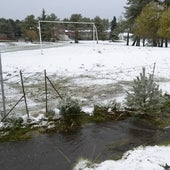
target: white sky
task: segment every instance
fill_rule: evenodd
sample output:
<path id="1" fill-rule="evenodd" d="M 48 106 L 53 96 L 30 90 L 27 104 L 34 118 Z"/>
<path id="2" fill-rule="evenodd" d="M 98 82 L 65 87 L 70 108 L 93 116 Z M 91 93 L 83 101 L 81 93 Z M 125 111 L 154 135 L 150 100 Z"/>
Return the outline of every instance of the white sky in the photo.
<path id="1" fill-rule="evenodd" d="M 68 0 L 37 0 L 0 0 L 0 18 L 2 17 L 8 19 L 6 18 L 19 19 L 23 19 L 27 16 L 32 14 L 36 16 L 40 16 L 41 13 L 43 8 L 44 8 L 47 14 L 55 13 L 58 18 L 62 19 L 66 17 L 68 18 L 74 13 L 78 13 L 82 14 L 83 17 L 87 17 L 94 18 L 95 16 L 99 16 L 102 18 L 106 18 L 110 20 L 112 20 L 113 16 L 115 16 L 118 18 L 121 16 L 123 16 L 124 8 L 126 5 L 127 0 Z"/>

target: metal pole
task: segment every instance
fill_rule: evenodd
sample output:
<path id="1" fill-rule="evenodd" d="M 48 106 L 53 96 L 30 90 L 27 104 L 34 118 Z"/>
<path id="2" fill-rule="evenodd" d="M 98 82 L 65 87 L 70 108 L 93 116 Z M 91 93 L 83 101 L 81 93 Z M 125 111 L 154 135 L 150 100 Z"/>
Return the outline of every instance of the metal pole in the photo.
<path id="1" fill-rule="evenodd" d="M 92 30 L 93 28 L 92 32 L 93 44 L 93 50 L 95 50 L 95 25 L 93 23 L 93 27 Z"/>
<path id="2" fill-rule="evenodd" d="M 95 41 L 95 25 L 93 23 L 93 41 Z"/>
<path id="3" fill-rule="evenodd" d="M 127 44 L 125 45 L 129 46 L 129 30 L 128 28 L 127 35 Z"/>
<path id="4" fill-rule="evenodd" d="M 59 95 L 60 99 L 62 99 L 62 96 L 60 94 L 56 89 L 50 79 L 46 76 L 47 80 L 49 81 L 51 85 L 58 95 Z"/>
<path id="5" fill-rule="evenodd" d="M 97 27 L 95 26 L 96 37 L 97 43 L 98 45 L 98 36 Z"/>
<path id="6" fill-rule="evenodd" d="M 42 42 L 41 30 L 41 26 L 40 22 L 42 21 L 38 21 L 38 25 L 39 33 L 40 47 L 41 51 L 41 55 L 43 55 Z"/>
<path id="7" fill-rule="evenodd" d="M 155 62 L 153 68 L 152 79 L 154 76 L 156 64 Z"/>
<path id="8" fill-rule="evenodd" d="M 47 91 L 47 79 L 46 70 L 44 70 L 45 82 L 45 96 L 46 106 L 45 104 L 46 108 L 45 106 L 45 111 L 47 114 L 48 110 L 48 104 Z"/>
<path id="9" fill-rule="evenodd" d="M 2 96 L 3 108 L 3 112 L 1 116 L 4 117 L 6 115 L 6 111 L 5 100 L 5 95 L 4 90 L 3 77 L 2 67 L 1 56 L 1 51 L 0 54 L 0 80 L 1 86 Z"/>
<path id="10" fill-rule="evenodd" d="M 21 70 L 20 69 L 20 74 L 22 87 L 24 100 L 26 109 L 26 112 L 29 119 L 29 113 L 27 103 L 26 96 L 25 92 L 23 79 Z"/>
<path id="11" fill-rule="evenodd" d="M 8 112 L 2 119 L 1 121 L 3 122 L 6 118 L 12 111 L 16 106 L 20 103 L 24 96 L 22 96 L 17 102 Z"/>

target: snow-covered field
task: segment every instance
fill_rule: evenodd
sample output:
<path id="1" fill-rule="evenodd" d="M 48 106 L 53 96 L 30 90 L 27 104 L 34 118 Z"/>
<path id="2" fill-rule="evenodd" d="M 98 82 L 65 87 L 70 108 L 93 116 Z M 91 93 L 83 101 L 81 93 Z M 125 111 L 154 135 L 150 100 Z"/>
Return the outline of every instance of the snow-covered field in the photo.
<path id="1" fill-rule="evenodd" d="M 46 69 L 47 74 L 62 96 L 68 95 L 76 98 L 80 101 L 85 112 L 92 112 L 94 105 L 97 104 L 109 105 L 114 100 L 123 104 L 123 100 L 126 94 L 126 91 L 130 89 L 133 79 L 137 77 L 143 68 L 141 67 L 146 67 L 146 70 L 149 74 L 153 72 L 154 63 L 156 63 L 155 76 L 155 80 L 160 86 L 163 92 L 170 93 L 170 87 L 169 83 L 170 77 L 170 62 L 169 58 L 170 52 L 170 48 L 135 47 L 125 45 L 125 42 L 121 43 L 100 42 L 97 44 L 94 42 L 81 42 L 78 44 L 71 43 L 53 48 L 47 48 L 43 49 L 43 56 L 41 53 L 40 49 L 32 50 L 27 50 L 2 53 L 2 59 L 5 84 L 5 90 L 8 109 L 17 102 L 17 96 L 22 96 L 22 90 L 20 84 L 20 80 L 19 71 L 22 70 L 23 74 L 24 83 L 26 87 L 26 94 L 28 98 L 28 106 L 31 110 L 31 112 L 43 111 L 45 107 L 44 102 L 44 69 Z M 53 110 L 57 108 L 57 102 L 54 92 L 50 88 L 51 92 L 48 96 L 50 109 Z M 6 47 L 4 43 L 0 45 L 2 49 Z M 22 114 L 24 106 L 19 106 Z M 25 46 L 22 42 L 21 47 Z"/>
<path id="2" fill-rule="evenodd" d="M 54 48 L 47 48 L 43 50 L 43 56 L 39 49 L 35 50 L 21 51 L 2 53 L 2 57 L 4 77 L 6 80 L 6 90 L 8 98 L 12 100 L 13 96 L 18 95 L 20 87 L 17 87 L 17 83 L 20 82 L 19 70 L 23 70 L 23 76 L 25 85 L 30 88 L 26 89 L 30 107 L 35 106 L 40 102 L 44 100 L 44 69 L 46 69 L 48 75 L 59 91 L 62 95 L 66 94 L 77 98 L 82 102 L 83 110 L 92 110 L 94 104 L 107 104 L 115 98 L 118 102 L 122 102 L 126 94 L 126 92 L 130 87 L 133 80 L 141 72 L 142 67 L 146 67 L 146 71 L 149 73 L 153 72 L 154 63 L 156 63 L 155 76 L 155 81 L 159 84 L 161 89 L 165 92 L 170 93 L 170 87 L 169 83 L 170 79 L 170 48 L 135 47 L 125 45 L 125 43 L 120 43 L 100 42 L 98 45 L 93 42 L 82 42 L 78 44 L 68 44 L 65 46 L 61 46 Z M 43 107 L 40 103 L 39 109 Z M 51 105 L 55 106 L 51 100 Z M 50 98 L 54 101 L 53 97 Z"/>
<path id="3" fill-rule="evenodd" d="M 38 117 L 38 113 L 44 110 L 45 106 L 44 101 L 44 69 L 46 69 L 48 76 L 62 95 L 69 95 L 78 99 L 81 101 L 84 111 L 91 113 L 95 104 L 108 104 L 115 99 L 123 104 L 123 100 L 126 94 L 126 91 L 130 89 L 133 79 L 137 77 L 143 68 L 141 67 L 146 67 L 146 70 L 149 74 L 153 72 L 154 63 L 156 63 L 156 67 L 154 75 L 155 80 L 160 86 L 164 93 L 170 93 L 170 48 L 135 47 L 125 45 L 125 43 L 119 43 L 101 42 L 98 44 L 91 42 L 81 42 L 78 44 L 67 44 L 67 46 L 59 46 L 55 48 L 47 48 L 43 50 L 43 56 L 39 49 L 33 50 L 18 51 L 2 53 L 3 73 L 5 81 L 5 87 L 6 99 L 8 103 L 8 108 L 10 108 L 12 104 L 10 103 L 15 103 L 17 98 L 22 95 L 19 83 L 20 83 L 19 71 L 22 70 L 23 74 L 26 93 L 28 100 L 28 106 L 31 110 L 32 116 Z M 163 169 L 166 163 L 170 166 L 170 147 L 149 147 L 147 148 L 137 148 L 136 150 L 128 152 L 120 161 L 107 161 L 98 165 L 94 165 L 96 170 L 110 169 L 146 169 L 157 169 L 155 170 Z M 56 98 L 49 94 L 50 104 L 53 109 L 57 109 Z M 83 168 L 84 163 L 81 161 L 77 168 Z M 23 115 L 22 109 L 19 115 Z"/>

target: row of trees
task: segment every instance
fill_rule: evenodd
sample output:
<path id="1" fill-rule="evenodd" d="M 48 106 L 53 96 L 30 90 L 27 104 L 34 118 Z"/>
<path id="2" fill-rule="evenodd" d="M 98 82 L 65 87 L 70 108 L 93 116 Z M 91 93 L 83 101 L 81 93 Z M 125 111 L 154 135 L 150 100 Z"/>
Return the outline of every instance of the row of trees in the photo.
<path id="1" fill-rule="evenodd" d="M 69 18 L 65 18 L 64 21 L 77 22 L 94 22 L 97 28 L 98 32 L 99 39 L 103 40 L 107 39 L 113 40 L 117 40 L 119 33 L 124 32 L 132 33 L 134 36 L 134 40 L 132 45 L 140 46 L 141 39 L 143 41 L 143 45 L 147 44 L 155 46 L 161 46 L 161 47 L 165 44 L 166 48 L 168 45 L 168 41 L 170 38 L 170 0 L 127 0 L 127 5 L 125 8 L 124 19 L 117 21 L 116 17 L 113 17 L 113 19 L 110 23 L 108 19 L 102 19 L 98 16 L 92 19 L 84 17 L 80 14 L 74 14 Z M 22 37 L 26 40 L 33 41 L 38 41 L 38 20 L 46 20 L 55 21 L 60 19 L 53 13 L 48 15 L 43 8 L 42 15 L 36 18 L 34 15 L 29 15 L 23 21 L 18 20 L 14 21 L 12 19 L 8 19 L 0 18 L 0 37 L 4 35 L 11 38 L 18 39 Z M 81 38 L 78 35 L 78 30 L 92 30 L 92 26 L 88 25 L 70 24 L 59 24 L 47 23 L 43 23 L 41 27 L 42 31 L 42 37 L 43 41 L 48 41 L 52 39 L 57 40 L 59 36 L 59 32 L 63 29 L 73 31 L 75 39 Z M 129 36 L 127 36 L 127 45 L 129 45 Z M 110 30 L 110 34 L 109 36 L 108 30 Z"/>
<path id="2" fill-rule="evenodd" d="M 65 18 L 64 21 L 77 22 L 94 22 L 96 27 L 97 27 L 99 38 L 99 39 L 104 40 L 106 39 L 106 36 L 104 32 L 109 29 L 109 20 L 107 19 L 102 19 L 98 16 L 97 16 L 93 19 L 88 18 L 84 17 L 83 18 L 81 14 L 74 14 L 69 18 L 71 19 Z M 68 30 L 73 30 L 77 29 L 82 30 L 88 30 L 92 29 L 92 26 L 87 24 L 88 25 L 84 24 L 83 25 L 75 24 L 77 25 L 69 24 L 64 24 L 64 28 Z"/>
<path id="3" fill-rule="evenodd" d="M 44 9 L 43 10 L 41 16 L 37 17 L 37 19 L 34 15 L 30 15 L 28 16 L 23 20 L 16 20 L 0 18 L 0 36 L 4 35 L 8 37 L 17 39 L 22 38 L 26 40 L 32 41 L 36 41 L 38 38 L 38 20 L 51 21 L 59 21 L 59 18 L 54 14 L 47 15 Z M 97 28 L 98 32 L 99 39 L 104 40 L 107 38 L 105 32 L 109 29 L 110 25 L 109 20 L 107 19 L 102 19 L 98 16 L 97 16 L 93 19 L 84 17 L 80 14 L 74 14 L 69 18 L 65 18 L 64 21 L 77 22 L 94 22 Z M 54 29 L 54 25 L 55 25 L 55 29 L 57 29 L 57 24 L 51 23 L 43 23 L 41 27 L 42 33 L 42 38 L 45 42 L 46 41 L 53 36 L 52 29 Z M 88 30 L 92 29 L 92 26 L 88 25 L 62 24 L 58 24 L 58 27 L 62 28 L 64 30 Z M 115 16 L 114 19 L 116 19 Z"/>
<path id="4" fill-rule="evenodd" d="M 154 46 L 163 46 L 164 42 L 166 47 L 168 46 L 168 39 L 170 39 L 170 0 L 142 0 L 128 0 L 127 6 L 124 8 L 126 9 L 125 16 L 126 20 L 125 24 L 128 29 L 127 31 L 132 32 L 135 36 L 133 44 L 134 45 L 140 46 L 140 40 L 142 37 L 143 41 L 143 45 L 145 45 L 145 40 L 147 39 L 150 44 Z"/>
<path id="5" fill-rule="evenodd" d="M 0 18 L 0 32 L 1 36 L 6 36 L 12 38 L 10 37 L 15 37 L 17 38 L 21 36 L 22 32 L 22 28 L 21 26 L 22 24 L 20 20 L 17 20 L 15 21 L 11 19 Z"/>

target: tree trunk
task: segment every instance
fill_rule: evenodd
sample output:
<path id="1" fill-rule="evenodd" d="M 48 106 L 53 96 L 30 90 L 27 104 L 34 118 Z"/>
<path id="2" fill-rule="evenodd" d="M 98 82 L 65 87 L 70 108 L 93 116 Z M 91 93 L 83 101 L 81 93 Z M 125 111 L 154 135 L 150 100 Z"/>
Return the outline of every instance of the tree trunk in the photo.
<path id="1" fill-rule="evenodd" d="M 137 39 L 136 46 L 140 46 L 140 37 L 137 37 Z"/>
<path id="2" fill-rule="evenodd" d="M 138 37 L 136 36 L 132 45 L 133 47 L 136 43 L 136 46 L 140 46 L 140 37 Z"/>
<path id="3" fill-rule="evenodd" d="M 78 30 L 75 30 L 75 43 L 78 43 Z"/>
<path id="4" fill-rule="evenodd" d="M 168 45 L 168 39 L 166 37 L 165 42 L 165 46 L 167 49 Z"/>
<path id="5" fill-rule="evenodd" d="M 153 39 L 153 46 L 156 47 L 157 47 L 157 43 L 156 39 Z"/>
<path id="6" fill-rule="evenodd" d="M 164 40 L 165 39 L 161 38 L 161 42 L 160 47 L 163 47 Z"/>
<path id="7" fill-rule="evenodd" d="M 137 38 L 136 36 L 132 44 L 133 47 L 136 43 L 137 39 Z"/>
<path id="8" fill-rule="evenodd" d="M 129 30 L 127 33 L 127 46 L 129 46 Z"/>
<path id="9" fill-rule="evenodd" d="M 145 38 L 143 38 L 143 48 L 145 45 Z"/>

